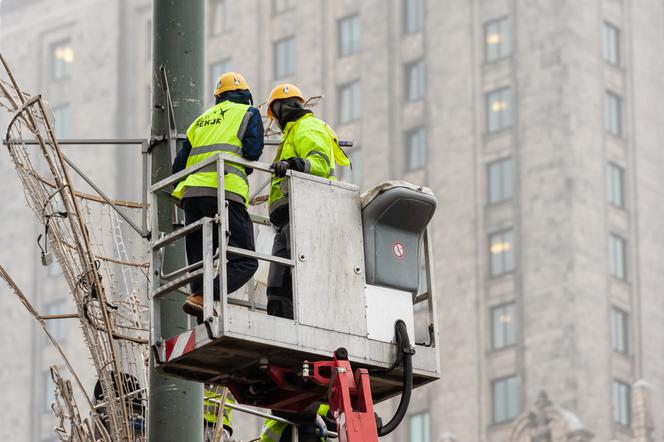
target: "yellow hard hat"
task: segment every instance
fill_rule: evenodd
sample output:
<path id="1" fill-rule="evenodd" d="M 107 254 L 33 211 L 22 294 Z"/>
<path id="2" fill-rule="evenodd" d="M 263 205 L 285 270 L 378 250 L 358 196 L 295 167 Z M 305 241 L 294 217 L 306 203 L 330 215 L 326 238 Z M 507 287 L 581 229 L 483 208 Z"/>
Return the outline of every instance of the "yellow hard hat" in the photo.
<path id="1" fill-rule="evenodd" d="M 245 79 L 241 74 L 234 72 L 227 72 L 221 75 L 220 75 L 217 81 L 215 90 L 214 91 L 214 96 L 217 97 L 223 93 L 228 91 L 239 90 L 249 90 L 249 87 Z"/>
<path id="2" fill-rule="evenodd" d="M 297 98 L 303 102 L 304 102 L 304 98 L 302 93 L 300 89 L 296 86 L 289 84 L 284 83 L 277 86 L 272 90 L 267 103 L 267 114 L 269 118 L 274 119 L 271 107 L 274 101 L 283 99 L 292 98 Z"/>

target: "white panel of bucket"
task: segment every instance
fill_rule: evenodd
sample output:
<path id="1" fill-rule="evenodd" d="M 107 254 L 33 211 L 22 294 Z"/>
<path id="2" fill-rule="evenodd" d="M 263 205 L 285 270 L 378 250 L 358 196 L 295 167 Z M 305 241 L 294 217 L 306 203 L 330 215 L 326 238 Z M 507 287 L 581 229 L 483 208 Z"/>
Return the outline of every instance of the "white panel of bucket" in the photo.
<path id="1" fill-rule="evenodd" d="M 366 311 L 368 338 L 374 340 L 386 342 L 395 342 L 395 331 L 394 327 L 397 320 L 401 319 L 405 322 L 410 340 L 413 346 L 415 337 L 412 297 L 411 293 L 384 287 L 370 285 L 366 285 L 365 289 L 366 301 Z"/>

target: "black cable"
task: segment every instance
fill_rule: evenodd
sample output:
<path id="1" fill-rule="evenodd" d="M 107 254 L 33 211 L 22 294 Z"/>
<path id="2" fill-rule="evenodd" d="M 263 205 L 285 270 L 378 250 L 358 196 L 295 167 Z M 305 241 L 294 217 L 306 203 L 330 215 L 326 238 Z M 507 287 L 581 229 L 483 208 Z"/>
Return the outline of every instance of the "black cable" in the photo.
<path id="1" fill-rule="evenodd" d="M 398 347 L 398 354 L 397 361 L 401 358 L 403 369 L 403 388 L 401 398 L 395 414 L 389 422 L 385 425 L 379 425 L 378 431 L 378 435 L 382 437 L 394 431 L 406 415 L 410 400 L 413 386 L 412 355 L 416 352 L 410 345 L 406 324 L 402 320 L 398 320 L 395 325 L 396 338 Z"/>

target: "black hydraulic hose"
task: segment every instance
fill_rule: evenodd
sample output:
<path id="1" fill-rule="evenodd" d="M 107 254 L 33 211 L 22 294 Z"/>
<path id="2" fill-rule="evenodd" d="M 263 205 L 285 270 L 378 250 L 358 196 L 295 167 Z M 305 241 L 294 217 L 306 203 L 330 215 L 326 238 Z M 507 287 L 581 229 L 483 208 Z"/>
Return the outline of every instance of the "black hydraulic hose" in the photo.
<path id="1" fill-rule="evenodd" d="M 401 357 L 403 370 L 403 388 L 401 398 L 396 413 L 386 425 L 381 425 L 378 429 L 378 435 L 381 437 L 391 433 L 399 425 L 406 414 L 408 409 L 412 391 L 413 384 L 412 361 L 412 356 L 415 350 L 410 347 L 410 343 L 406 325 L 403 320 L 398 320 L 395 325 L 395 330 L 398 349 L 398 353 Z"/>

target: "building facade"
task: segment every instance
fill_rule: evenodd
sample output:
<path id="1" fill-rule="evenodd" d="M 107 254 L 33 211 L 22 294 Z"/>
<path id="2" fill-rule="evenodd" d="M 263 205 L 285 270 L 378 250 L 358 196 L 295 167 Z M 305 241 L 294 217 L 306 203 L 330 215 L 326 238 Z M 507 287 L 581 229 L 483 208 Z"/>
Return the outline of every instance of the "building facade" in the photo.
<path id="1" fill-rule="evenodd" d="M 664 156 L 659 103 L 664 97 L 664 62 L 658 53 L 664 27 L 664 2 L 653 0 L 532 1 L 484 0 L 453 2 L 426 0 L 305 1 L 285 0 L 206 0 L 206 84 L 211 96 L 215 76 L 227 70 L 241 71 L 250 83 L 256 104 L 263 102 L 274 85 L 285 80 L 299 85 L 307 96 L 326 96 L 314 111 L 332 125 L 342 138 L 355 141 L 350 154 L 355 168 L 342 177 L 364 189 L 387 179 L 403 179 L 432 187 L 440 202 L 432 227 L 436 259 L 442 379 L 414 393 L 409 416 L 389 440 L 417 442 L 444 441 L 664 441 L 664 297 L 664 238 L 661 225 L 664 197 Z M 3 1 L 0 48 L 27 89 L 43 92 L 52 105 L 60 133 L 80 137 L 146 137 L 151 103 L 151 3 L 147 1 Z M 0 328 L 16 338 L 3 344 L 9 348 L 23 336 L 33 336 L 14 365 L 32 368 L 32 377 L 23 372 L 20 384 L 2 374 L 3 386 L 28 415 L 2 412 L 2 422 L 21 430 L 49 417 L 42 412 L 45 390 L 33 381 L 49 359 L 35 330 L 27 326 L 17 303 L 0 299 L 12 322 Z M 51 293 L 65 290 L 39 272 L 37 251 L 12 250 L 14 267 L 43 308 L 58 302 Z M 117 166 L 96 177 L 120 195 L 131 195 L 131 158 L 110 149 L 103 160 Z M 6 185 L 8 230 L 15 237 L 36 237 L 40 228 L 20 221 L 25 215 L 21 200 L 7 196 L 21 191 Z M 50 441 L 46 423 L 17 440 Z M 92 172 L 101 155 L 97 150 L 76 157 Z M 393 403 L 380 406 L 384 418 L 389 418 Z M 0 160 L 4 172 L 9 160 Z"/>

